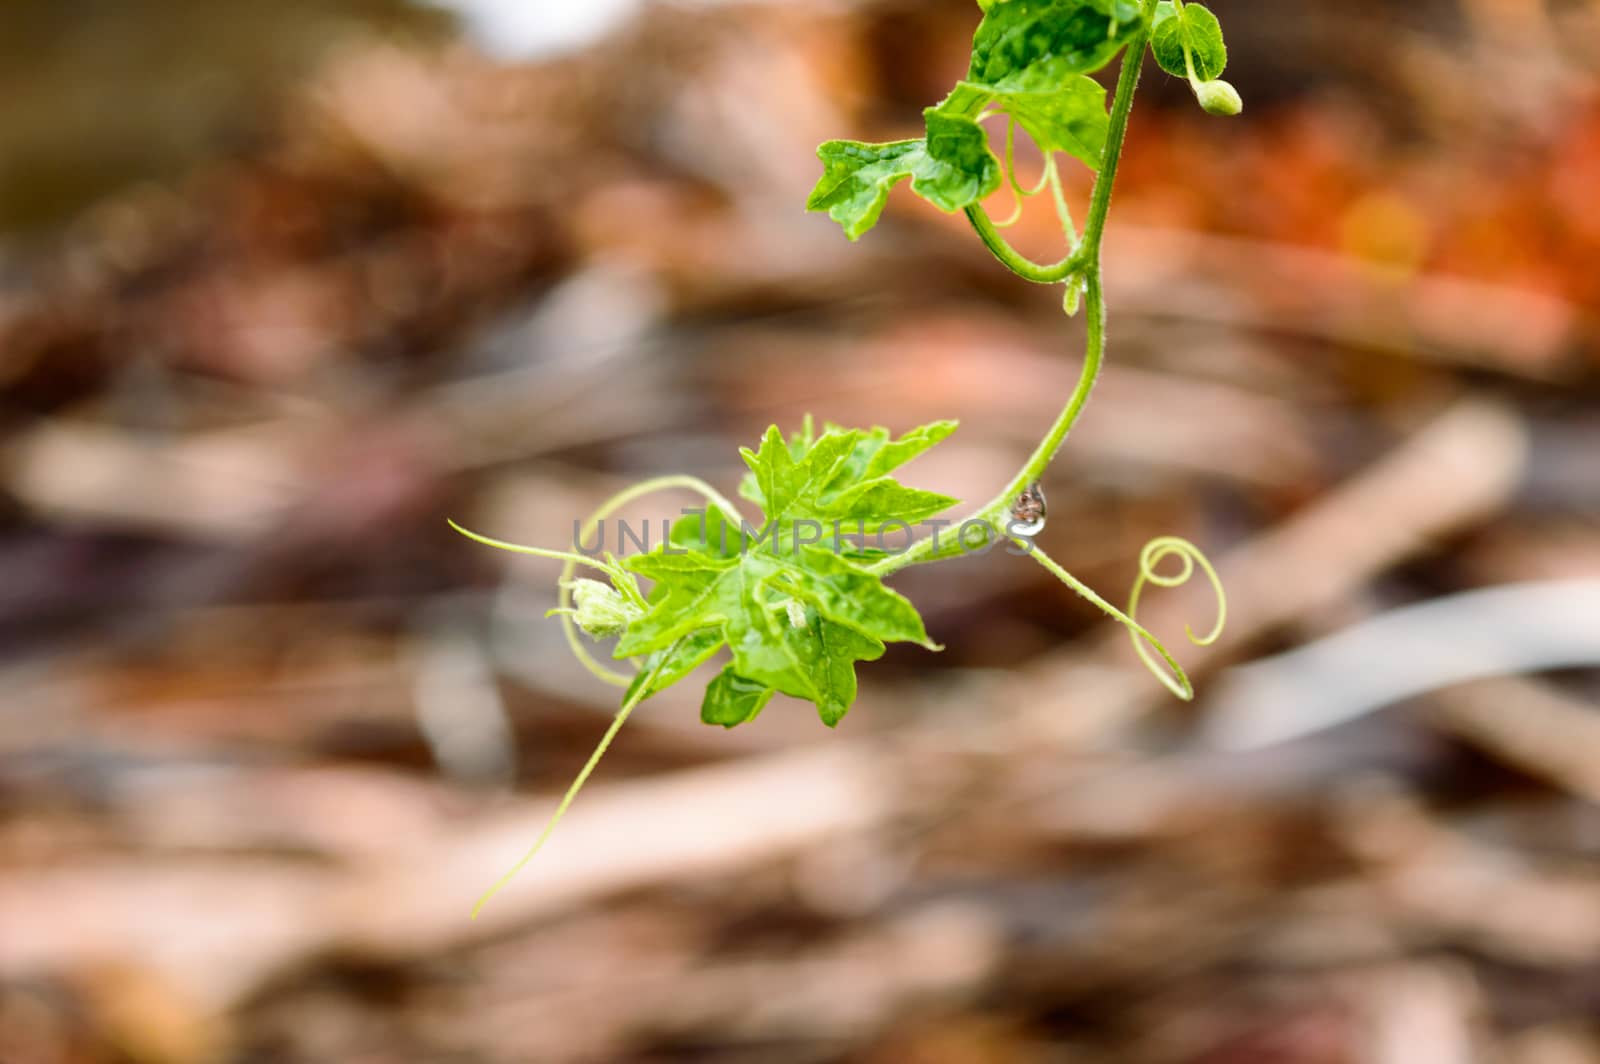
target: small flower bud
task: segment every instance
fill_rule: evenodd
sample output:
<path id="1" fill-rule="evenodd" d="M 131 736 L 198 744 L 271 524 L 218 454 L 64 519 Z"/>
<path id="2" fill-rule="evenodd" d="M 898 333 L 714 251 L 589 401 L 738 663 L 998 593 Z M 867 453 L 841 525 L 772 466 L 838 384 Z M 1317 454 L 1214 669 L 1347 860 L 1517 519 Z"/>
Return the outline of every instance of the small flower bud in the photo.
<path id="1" fill-rule="evenodd" d="M 1226 81 L 1218 80 L 1192 83 L 1195 94 L 1202 108 L 1209 114 L 1220 116 L 1234 116 L 1240 114 L 1243 108 L 1242 98 L 1236 88 Z"/>
<path id="2" fill-rule="evenodd" d="M 1069 318 L 1076 317 L 1081 305 L 1082 283 L 1078 278 L 1074 277 L 1066 283 L 1063 301 L 1063 311 Z"/>
<path id="3" fill-rule="evenodd" d="M 571 585 L 576 608 L 573 612 L 577 625 L 590 636 L 600 638 L 619 634 L 642 615 L 641 610 L 608 584 L 590 579 L 576 579 Z"/>

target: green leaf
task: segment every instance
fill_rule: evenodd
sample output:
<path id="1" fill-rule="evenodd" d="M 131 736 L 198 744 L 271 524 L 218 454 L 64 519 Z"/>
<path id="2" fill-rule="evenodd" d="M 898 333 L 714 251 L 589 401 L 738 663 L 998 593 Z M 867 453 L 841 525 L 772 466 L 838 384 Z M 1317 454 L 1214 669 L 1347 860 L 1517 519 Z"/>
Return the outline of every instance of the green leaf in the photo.
<path id="1" fill-rule="evenodd" d="M 833 482 L 841 464 L 852 452 L 859 438 L 859 432 L 834 429 L 808 445 L 801 436 L 787 442 L 776 425 L 770 427 L 758 452 L 742 449 L 741 454 L 755 479 L 756 491 L 754 498 L 765 510 L 769 520 L 788 516 L 798 506 L 807 507 Z"/>
<path id="2" fill-rule="evenodd" d="M 753 550 L 732 559 L 715 559 L 695 553 L 682 558 L 657 551 L 625 560 L 626 567 L 656 583 L 647 613 L 629 627 L 616 648 L 615 657 L 633 657 L 664 650 L 700 629 L 720 625 L 737 658 L 741 640 L 752 633 L 759 637 L 770 616 L 782 615 L 794 625 L 784 601 L 797 600 L 813 605 L 832 623 L 844 625 L 879 641 L 914 641 L 935 650 L 913 605 L 902 596 L 883 585 L 879 577 L 825 548 L 807 545 L 794 553 L 776 554 Z"/>
<path id="3" fill-rule="evenodd" d="M 751 471 L 743 488 L 767 510 L 759 544 L 737 535 L 725 550 L 717 533 L 732 526 L 720 515 L 690 516 L 673 523 L 668 546 L 625 560 L 626 569 L 653 582 L 645 615 L 631 623 L 614 650 L 617 658 L 647 656 L 647 670 L 662 666 L 651 693 L 666 688 L 726 645 L 733 662 L 708 692 L 703 714 L 708 721 L 729 726 L 748 720 L 775 691 L 812 701 L 830 727 L 846 714 L 856 695 L 855 662 L 877 660 L 888 642 L 912 642 L 935 649 L 914 606 L 856 560 L 832 549 L 831 535 L 822 544 L 798 542 L 791 536 L 801 521 L 859 512 L 870 528 L 886 519 L 872 507 L 912 514 L 945 508 L 955 500 L 901 486 L 887 474 L 950 435 L 955 423 L 939 421 L 894 439 L 883 428 L 864 433 L 830 426 L 818 437 L 807 432 L 786 439 L 776 427 L 769 429 L 757 450 L 743 452 Z"/>
<path id="4" fill-rule="evenodd" d="M 786 627 L 776 648 L 764 646 L 762 655 L 738 667 L 756 666 L 759 682 L 771 685 L 773 690 L 813 702 L 827 727 L 835 727 L 853 705 L 857 690 L 855 662 L 877 660 L 885 652 L 883 643 L 821 618 L 815 611 L 806 611 L 802 625 Z"/>
<path id="5" fill-rule="evenodd" d="M 1072 75 L 1063 82 L 1044 81 L 1031 69 L 1007 80 L 1003 88 L 962 81 L 938 109 L 952 113 L 976 115 L 993 104 L 1016 120 L 1043 152 L 1063 151 L 1075 157 L 1095 171 L 1100 167 L 1110 124 L 1104 87 L 1085 75 Z"/>
<path id="6" fill-rule="evenodd" d="M 719 611 L 723 606 L 722 576 L 741 572 L 739 559 L 714 559 L 702 554 L 693 554 L 688 557 L 706 562 L 719 561 L 722 565 L 687 566 L 679 564 L 683 559 L 656 552 L 627 559 L 624 564 L 633 571 L 653 581 L 655 585 L 649 598 L 650 609 L 625 632 L 614 652 L 616 658 L 632 657 L 666 650 L 676 642 L 700 629 L 721 623 L 726 618 Z"/>
<path id="7" fill-rule="evenodd" d="M 725 569 L 660 566 L 658 553 L 629 559 L 629 566 L 668 588 L 647 615 L 626 632 L 615 653 L 620 657 L 656 651 L 685 639 L 699 641 L 707 629 L 714 631 L 716 648 L 725 642 L 732 652 L 734 674 L 769 688 L 814 702 L 825 721 L 836 722 L 849 708 L 854 692 L 853 662 L 876 659 L 883 652 L 884 638 L 905 639 L 929 645 L 919 617 L 907 601 L 889 589 L 874 575 L 829 552 L 811 548 L 790 559 L 757 552 L 747 554 Z"/>
<path id="8" fill-rule="evenodd" d="M 1227 51 L 1221 26 L 1213 13 L 1200 3 L 1185 3 L 1180 13 L 1169 0 L 1158 5 L 1152 39 L 1152 50 L 1160 67 L 1169 74 L 1186 78 L 1190 76 L 1188 58 L 1192 58 L 1194 77 L 1201 82 L 1210 82 L 1221 76 L 1227 64 Z"/>
<path id="9" fill-rule="evenodd" d="M 740 494 L 761 506 L 778 524 L 776 538 L 791 543 L 796 523 L 809 522 L 821 526 L 825 542 L 831 543 L 836 523 L 842 534 L 873 535 L 886 526 L 915 525 L 955 505 L 958 500 L 937 493 L 907 488 L 887 475 L 946 438 L 956 429 L 956 422 L 936 422 L 913 430 L 895 441 L 887 429 L 877 428 L 868 433 L 828 426 L 822 436 L 809 444 L 798 434 L 786 443 L 776 427 L 770 429 L 759 452 L 742 452 L 752 471 L 740 486 Z"/>
<path id="10" fill-rule="evenodd" d="M 807 211 L 826 210 L 831 218 L 839 223 L 850 240 L 855 241 L 877 223 L 893 186 L 913 173 L 915 167 L 926 158 L 926 143 L 920 140 L 878 144 L 855 141 L 838 140 L 822 143 L 817 154 L 824 164 L 824 173 L 807 200 Z"/>
<path id="11" fill-rule="evenodd" d="M 776 693 L 774 689 L 739 676 L 728 666 L 707 687 L 702 703 L 701 716 L 704 723 L 731 728 L 754 719 Z"/>
<path id="12" fill-rule="evenodd" d="M 880 477 L 857 485 L 829 501 L 817 517 L 825 522 L 838 521 L 848 529 L 863 529 L 870 534 L 898 524 L 915 525 L 951 507 L 957 501 L 938 493 L 905 487 L 888 477 Z"/>
<path id="13" fill-rule="evenodd" d="M 791 630 L 787 642 L 798 667 L 804 669 L 811 687 L 808 697 L 817 706 L 821 720 L 829 727 L 835 727 L 853 705 L 857 692 L 856 661 L 877 661 L 884 652 L 884 644 L 861 635 L 849 628 L 811 617 L 807 628 Z"/>
<path id="14" fill-rule="evenodd" d="M 930 423 L 913 429 L 897 440 L 891 440 L 887 429 L 874 429 L 874 435 L 881 434 L 881 444 L 868 448 L 859 443 L 851 457 L 852 461 L 863 453 L 868 460 L 864 474 L 867 478 L 882 476 L 911 461 L 955 433 L 959 423 L 951 419 Z"/>
<path id="15" fill-rule="evenodd" d="M 981 200 L 999 189 L 1002 180 L 1001 163 L 990 149 L 986 133 L 973 119 L 941 113 L 935 107 L 924 110 L 927 152 L 932 165 L 913 175 L 913 191 L 948 213 L 953 213 Z"/>
<path id="16" fill-rule="evenodd" d="M 842 227 L 848 239 L 857 240 L 878 222 L 893 186 L 909 177 L 915 193 L 949 213 L 978 202 L 998 189 L 1002 179 L 1000 162 L 989 148 L 985 132 L 969 117 L 939 113 L 931 108 L 926 114 L 927 138 L 880 144 L 840 140 L 825 142 L 817 149 L 825 171 L 808 199 L 807 210 L 827 212 Z"/>
<path id="17" fill-rule="evenodd" d="M 718 631 L 709 629 L 690 634 L 672 650 L 652 654 L 644 663 L 627 690 L 625 701 L 633 696 L 637 690 L 653 672 L 665 657 L 666 663 L 656 675 L 649 691 L 642 696 L 641 701 L 665 690 L 686 677 L 718 651 L 724 643 Z"/>
<path id="18" fill-rule="evenodd" d="M 674 547 L 706 553 L 719 557 L 733 557 L 740 551 L 742 528 L 732 523 L 717 507 L 707 507 L 702 513 L 688 514 L 672 522 L 667 539 Z"/>
<path id="19" fill-rule="evenodd" d="M 1139 25 L 1139 6 L 1127 0 L 1008 0 L 990 5 L 974 37 L 972 59 L 967 80 L 985 87 L 1003 89 L 1023 78 L 1034 87 L 1065 83 L 1073 75 L 1090 74 L 1104 67 L 1128 43 Z"/>
<path id="20" fill-rule="evenodd" d="M 881 642 L 914 642 L 932 650 L 942 649 L 929 641 L 920 616 L 911 602 L 883 585 L 879 578 L 827 549 L 807 546 L 798 553 L 806 573 L 800 580 L 792 572 L 776 581 L 774 585 L 813 607 L 826 620 Z"/>
<path id="21" fill-rule="evenodd" d="M 1080 160 L 1093 170 L 1098 171 L 1103 158 L 1110 122 L 1104 87 L 1087 76 L 1078 75 L 1059 85 L 1053 92 L 1020 90 L 1003 92 L 999 97 L 1004 107 L 1044 152 L 1062 151 Z"/>

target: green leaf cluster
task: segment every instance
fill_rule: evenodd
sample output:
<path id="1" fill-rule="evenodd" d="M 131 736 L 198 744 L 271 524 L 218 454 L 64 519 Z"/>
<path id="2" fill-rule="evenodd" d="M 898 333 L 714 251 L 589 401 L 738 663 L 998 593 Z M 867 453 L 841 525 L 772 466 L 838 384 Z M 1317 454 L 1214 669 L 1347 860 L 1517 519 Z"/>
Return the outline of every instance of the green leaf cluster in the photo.
<path id="1" fill-rule="evenodd" d="M 628 698 L 647 697 L 678 681 L 726 646 L 733 659 L 707 688 L 701 711 L 705 722 L 731 727 L 753 719 L 777 692 L 813 702 L 826 725 L 835 726 L 856 700 L 855 662 L 879 659 L 889 642 L 913 642 L 935 650 L 916 608 L 868 569 L 859 553 L 846 550 L 849 535 L 871 534 L 897 523 L 915 524 L 955 504 L 956 499 L 903 486 L 889 474 L 949 435 L 956 425 L 939 421 L 894 439 L 887 430 L 858 431 L 829 426 L 818 437 L 809 428 L 788 439 L 774 425 L 756 450 L 742 451 L 750 471 L 741 493 L 762 507 L 765 517 L 759 528 L 733 528 L 728 516 L 713 510 L 676 521 L 664 546 L 622 562 L 629 572 L 652 582 L 644 615 L 631 623 L 615 648 L 617 658 L 646 658 Z"/>
<path id="2" fill-rule="evenodd" d="M 1216 16 L 1202 4 L 1163 0 L 1149 17 L 1138 0 L 977 0 L 984 15 L 974 36 L 968 73 L 941 103 L 924 111 L 925 137 L 884 143 L 834 139 L 818 147 L 825 172 L 807 201 L 807 210 L 827 212 L 853 241 L 877 225 L 893 186 L 910 178 L 912 191 L 948 213 L 972 208 L 1001 187 L 1006 167 L 990 148 L 981 121 L 1000 114 L 1022 128 L 1048 158 L 1063 152 L 1097 172 L 1103 162 L 1110 123 L 1105 89 L 1090 76 L 1107 65 L 1150 23 L 1152 51 L 1163 71 L 1190 80 L 1203 107 L 1213 114 L 1237 114 L 1243 105 L 1234 87 L 1218 79 L 1228 63 L 1226 45 Z"/>
<path id="3" fill-rule="evenodd" d="M 1004 169 L 979 121 L 992 114 L 1003 114 L 1020 125 L 1046 155 L 1062 151 L 1097 171 L 1104 155 L 1109 122 L 1105 89 L 1089 76 L 1104 67 L 1125 47 L 1140 24 L 1140 5 L 1134 0 L 994 0 L 980 5 L 986 13 L 975 34 L 968 74 L 941 103 L 924 111 L 925 137 L 879 144 L 845 140 L 828 141 L 817 149 L 825 171 L 806 204 L 809 210 L 827 212 L 853 241 L 877 224 L 893 186 L 910 177 L 913 192 L 949 213 L 972 207 L 1000 188 Z"/>

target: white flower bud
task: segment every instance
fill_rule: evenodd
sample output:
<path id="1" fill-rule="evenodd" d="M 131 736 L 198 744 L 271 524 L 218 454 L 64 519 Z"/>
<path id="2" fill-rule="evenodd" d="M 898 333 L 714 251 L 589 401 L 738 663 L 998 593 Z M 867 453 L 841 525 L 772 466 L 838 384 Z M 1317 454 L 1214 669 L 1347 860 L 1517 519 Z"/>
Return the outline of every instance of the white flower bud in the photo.
<path id="1" fill-rule="evenodd" d="M 600 638 L 619 634 L 642 615 L 643 611 L 611 586 L 600 581 L 579 578 L 570 584 L 576 609 L 572 612 L 579 627 L 592 637 Z"/>

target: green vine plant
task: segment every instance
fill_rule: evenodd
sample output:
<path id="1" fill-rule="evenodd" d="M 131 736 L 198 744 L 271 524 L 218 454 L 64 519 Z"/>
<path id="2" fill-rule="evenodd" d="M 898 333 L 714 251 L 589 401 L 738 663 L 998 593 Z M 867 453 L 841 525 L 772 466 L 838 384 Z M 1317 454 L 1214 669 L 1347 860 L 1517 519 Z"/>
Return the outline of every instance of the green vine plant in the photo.
<path id="1" fill-rule="evenodd" d="M 777 693 L 811 702 L 830 728 L 843 718 L 857 697 L 856 663 L 879 659 L 889 642 L 907 642 L 936 650 L 914 605 L 883 581 L 908 566 L 939 562 L 1000 542 L 1027 556 L 1128 630 L 1139 658 L 1176 697 L 1194 696 L 1191 680 L 1165 646 L 1135 619 L 1145 588 L 1178 586 L 1200 569 L 1214 587 L 1218 605 L 1215 625 L 1204 637 L 1188 630 L 1190 641 L 1205 646 L 1220 637 L 1227 607 L 1215 569 L 1191 542 L 1167 536 L 1146 545 L 1126 612 L 1114 607 L 1031 541 L 1046 517 L 1041 478 L 1088 404 L 1107 345 L 1100 251 L 1129 116 L 1147 47 L 1165 72 L 1188 80 L 1200 105 L 1211 114 L 1238 114 L 1239 93 L 1220 78 L 1227 51 L 1216 17 L 1201 4 L 1150 0 L 983 0 L 969 71 L 944 101 L 924 111 L 925 137 L 888 143 L 830 140 L 817 150 L 825 170 L 806 207 L 829 215 L 853 242 L 875 227 L 893 187 L 909 177 L 912 192 L 947 212 L 962 212 L 998 262 L 1029 282 L 1064 286 L 1064 310 L 1087 313 L 1086 353 L 1080 379 L 1055 421 L 1015 477 L 952 534 L 931 520 L 958 501 L 898 483 L 893 471 L 948 438 L 957 424 L 939 421 L 894 437 L 887 429 L 853 430 L 806 421 L 792 436 L 770 427 L 756 449 L 741 451 L 749 470 L 739 494 L 761 510 L 756 523 L 701 479 L 678 475 L 640 483 L 606 502 L 579 530 L 578 545 L 588 541 L 622 507 L 656 491 L 690 491 L 706 503 L 673 523 L 658 548 L 626 557 L 518 546 L 453 527 L 487 546 L 564 562 L 556 614 L 576 658 L 601 681 L 623 689 L 621 708 L 530 850 L 476 902 L 473 916 L 540 851 L 636 706 L 680 681 L 726 648 L 730 658 L 704 689 L 702 720 L 729 728 L 752 721 Z M 1053 265 L 1034 262 L 1010 246 L 999 231 L 1018 217 L 1024 199 L 1051 191 L 1068 251 Z M 1081 234 L 1075 228 L 1059 176 L 1058 157 L 1067 155 L 1097 174 Z M 1030 188 L 1016 177 L 1015 146 L 1019 126 L 1044 156 L 1043 177 Z M 1005 185 L 1017 200 L 1010 218 L 992 219 L 983 202 Z M 896 552 L 885 548 L 885 537 L 926 521 L 935 528 Z M 1091 75 L 1122 58 L 1113 98 Z M 592 654 L 582 636 L 614 640 L 611 666 Z M 1003 152 L 996 155 L 984 123 L 1004 119 Z M 1158 571 L 1167 559 L 1177 559 L 1177 572 Z"/>

